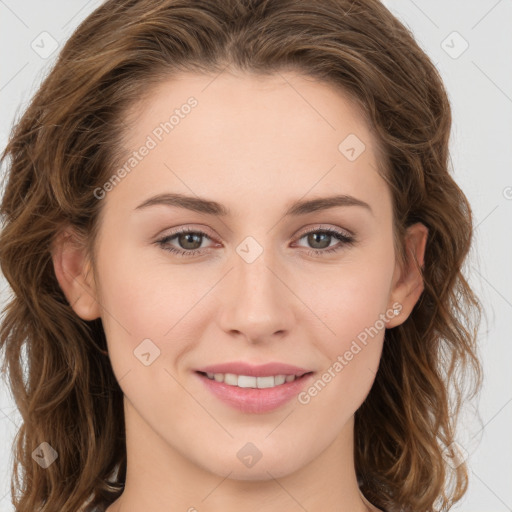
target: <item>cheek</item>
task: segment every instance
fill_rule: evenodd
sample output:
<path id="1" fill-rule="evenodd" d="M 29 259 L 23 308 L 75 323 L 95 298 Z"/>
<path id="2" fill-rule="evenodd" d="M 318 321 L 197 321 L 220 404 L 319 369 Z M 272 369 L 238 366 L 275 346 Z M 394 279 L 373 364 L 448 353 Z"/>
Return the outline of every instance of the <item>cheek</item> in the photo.
<path id="1" fill-rule="evenodd" d="M 319 349 L 325 357 L 323 367 L 319 374 L 319 381 L 304 395 L 304 403 L 321 393 L 325 405 L 336 403 L 344 411 L 354 411 L 359 407 L 371 388 L 379 365 L 385 330 L 385 322 L 393 267 L 392 258 L 361 262 L 357 264 L 342 266 L 333 275 L 331 280 L 322 282 L 322 286 L 308 286 L 308 302 L 316 315 L 322 322 L 316 322 L 323 334 L 313 336 Z"/>
<path id="2" fill-rule="evenodd" d="M 147 337 L 154 336 L 161 339 L 198 302 L 205 291 L 205 282 L 197 272 L 165 264 L 161 258 L 138 258 L 137 250 L 126 247 L 116 247 L 115 240 L 103 246 L 103 266 L 99 268 L 99 276 L 102 286 L 101 301 L 107 311 L 106 315 L 108 322 L 112 323 L 114 319 L 135 337 Z"/>
<path id="3" fill-rule="evenodd" d="M 122 376 L 129 370 L 140 370 L 140 360 L 135 359 L 138 355 L 150 352 L 151 368 L 165 367 L 173 371 L 177 362 L 198 343 L 198 326 L 201 318 L 205 317 L 204 308 L 207 303 L 205 296 L 217 278 L 211 276 L 211 270 L 205 269 L 204 275 L 191 265 L 176 266 L 166 265 L 161 258 L 144 260 L 135 256 L 137 251 L 123 247 L 113 239 L 102 247 L 101 266 L 98 266 L 98 277 L 101 284 L 101 303 L 103 307 L 102 322 L 108 342 L 110 356 L 114 370 L 118 376 Z"/>
<path id="4" fill-rule="evenodd" d="M 383 331 L 384 324 L 380 315 L 384 315 L 388 307 L 392 270 L 391 265 L 375 262 L 371 265 L 353 265 L 340 268 L 338 272 L 333 272 L 331 279 L 319 282 L 314 286 L 310 285 L 304 293 L 307 293 L 308 304 L 317 317 L 321 319 L 325 328 L 324 341 L 329 353 L 338 355 L 339 350 L 346 350 L 350 345 L 351 340 L 364 338 L 364 333 L 371 329 L 373 334 L 376 330 Z"/>
<path id="5" fill-rule="evenodd" d="M 358 286 L 345 285 L 343 292 L 336 293 L 338 301 L 335 306 L 330 304 L 325 322 L 331 330 L 323 329 L 324 335 L 315 337 L 318 351 L 323 354 L 323 363 L 310 387 L 306 388 L 298 398 L 299 403 L 312 405 L 318 416 L 329 416 L 334 428 L 341 429 L 343 424 L 350 418 L 361 405 L 367 396 L 373 384 L 378 369 L 382 351 L 385 327 L 379 315 L 386 312 L 381 299 L 371 285 L 376 283 L 368 282 L 367 294 Z"/>

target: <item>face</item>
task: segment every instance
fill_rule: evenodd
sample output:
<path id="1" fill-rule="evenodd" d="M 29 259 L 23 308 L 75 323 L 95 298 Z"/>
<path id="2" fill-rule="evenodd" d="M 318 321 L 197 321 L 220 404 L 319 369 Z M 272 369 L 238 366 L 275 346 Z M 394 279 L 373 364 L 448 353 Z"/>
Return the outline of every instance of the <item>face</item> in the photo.
<path id="1" fill-rule="evenodd" d="M 354 414 L 371 389 L 379 363 L 385 330 L 397 305 L 391 193 L 378 172 L 379 160 L 371 134 L 354 104 L 328 85 L 289 73 L 264 78 L 224 73 L 217 77 L 188 74 L 161 84 L 132 112 L 135 122 L 126 134 L 127 166 L 97 194 L 103 208 L 96 248 L 95 288 L 113 369 L 125 396 L 125 407 L 137 424 L 160 437 L 166 450 L 212 473 L 239 479 L 264 479 L 286 475 L 310 463 L 335 442 L 342 444 L 350 437 Z M 298 369 L 274 367 L 260 368 L 234 367 L 211 373 L 231 373 L 239 387 L 215 379 L 197 372 L 226 363 L 240 363 L 255 367 L 269 363 L 292 365 L 308 373 L 292 382 L 267 376 L 298 374 Z M 247 455 L 262 459 L 251 467 Z M 338 197 L 329 203 L 317 200 Z"/>

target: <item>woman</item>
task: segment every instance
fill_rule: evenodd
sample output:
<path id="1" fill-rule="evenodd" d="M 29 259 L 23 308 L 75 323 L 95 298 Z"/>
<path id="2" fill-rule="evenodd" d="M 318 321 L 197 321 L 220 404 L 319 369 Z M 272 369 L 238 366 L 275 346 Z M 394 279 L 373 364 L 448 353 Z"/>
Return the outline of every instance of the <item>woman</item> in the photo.
<path id="1" fill-rule="evenodd" d="M 55 66 L 12 133 L 2 158 L 11 157 L 2 204 L 1 268 L 13 291 L 0 331 L 11 387 L 24 421 L 18 437 L 15 467 L 21 466 L 23 481 L 14 503 L 17 511 L 254 510 L 420 511 L 447 510 L 467 491 L 467 469 L 456 442 L 455 423 L 460 402 L 480 386 L 480 366 L 475 354 L 479 303 L 460 270 L 471 245 L 472 227 L 470 204 L 447 170 L 451 109 L 438 72 L 407 30 L 378 0 L 202 0 L 109 0 L 88 17 L 68 40 Z M 25 382 L 20 355 L 25 342 L 29 365 Z M 460 371 L 472 376 L 472 389 L 464 388 Z"/>

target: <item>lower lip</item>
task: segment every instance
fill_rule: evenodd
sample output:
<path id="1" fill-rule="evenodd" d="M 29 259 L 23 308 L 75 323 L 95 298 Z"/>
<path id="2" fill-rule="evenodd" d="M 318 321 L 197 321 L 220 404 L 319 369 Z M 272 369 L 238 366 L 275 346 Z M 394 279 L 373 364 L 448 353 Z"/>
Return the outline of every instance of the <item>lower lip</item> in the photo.
<path id="1" fill-rule="evenodd" d="M 265 413 L 276 409 L 282 406 L 298 395 L 303 388 L 309 383 L 313 376 L 313 373 L 309 373 L 297 378 L 293 382 L 289 382 L 270 388 L 244 388 L 228 385 L 224 383 L 209 379 L 206 375 L 196 372 L 196 374 L 211 392 L 217 396 L 220 400 L 241 411 L 247 413 Z"/>

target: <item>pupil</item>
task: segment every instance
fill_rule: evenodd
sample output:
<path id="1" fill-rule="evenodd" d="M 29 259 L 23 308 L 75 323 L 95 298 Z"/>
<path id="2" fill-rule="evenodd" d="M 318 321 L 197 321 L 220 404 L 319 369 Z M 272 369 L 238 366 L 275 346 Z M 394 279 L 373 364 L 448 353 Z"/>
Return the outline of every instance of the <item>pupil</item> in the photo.
<path id="1" fill-rule="evenodd" d="M 184 249 L 196 249 L 200 247 L 201 243 L 201 235 L 192 233 L 186 233 L 180 236 L 180 244 Z M 185 244 L 181 243 L 182 239 L 181 237 L 185 237 Z M 192 247 L 186 245 L 190 242 L 192 245 Z M 194 244 L 198 244 L 195 248 Z"/>
<path id="2" fill-rule="evenodd" d="M 327 233 L 310 233 L 308 237 L 308 242 L 315 248 L 324 248 L 329 246 L 329 239 L 331 235 Z M 315 247 L 315 243 L 316 245 L 318 237 L 324 237 L 324 241 L 323 246 L 321 240 L 320 243 L 320 247 Z"/>

